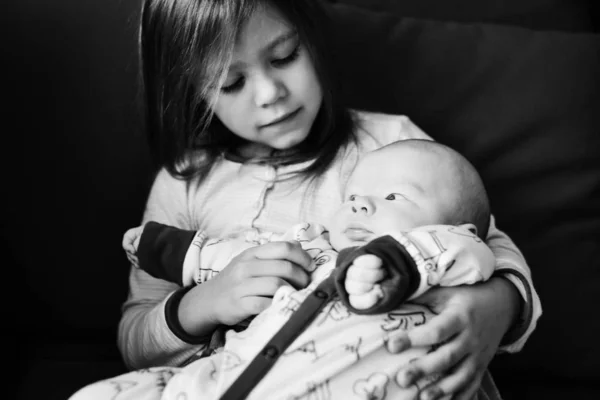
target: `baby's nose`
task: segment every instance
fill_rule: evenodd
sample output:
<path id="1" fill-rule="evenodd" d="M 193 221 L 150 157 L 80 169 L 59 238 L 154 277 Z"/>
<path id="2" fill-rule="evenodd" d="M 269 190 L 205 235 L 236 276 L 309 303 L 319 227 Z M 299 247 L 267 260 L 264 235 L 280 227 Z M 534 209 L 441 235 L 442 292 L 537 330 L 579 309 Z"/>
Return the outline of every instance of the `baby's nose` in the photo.
<path id="1" fill-rule="evenodd" d="M 374 208 L 373 204 L 372 203 L 367 197 L 359 196 L 355 196 L 353 201 L 351 205 L 351 208 L 354 213 L 364 213 L 368 215 L 369 215 L 373 212 Z"/>

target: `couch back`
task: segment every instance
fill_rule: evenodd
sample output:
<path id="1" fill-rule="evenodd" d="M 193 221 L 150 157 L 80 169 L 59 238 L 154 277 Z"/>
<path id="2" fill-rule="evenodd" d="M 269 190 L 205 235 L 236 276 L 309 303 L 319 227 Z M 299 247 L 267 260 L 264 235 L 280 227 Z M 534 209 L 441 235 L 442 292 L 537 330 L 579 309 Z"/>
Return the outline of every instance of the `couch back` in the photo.
<path id="1" fill-rule="evenodd" d="M 588 31 L 600 28 L 593 16 L 593 9 L 598 6 L 595 0 L 451 0 L 447 1 L 441 0 L 323 0 L 332 3 L 337 3 L 355 6 L 374 11 L 387 12 L 402 16 L 442 21 L 451 21 L 465 23 L 479 23 L 483 22 L 524 27 L 540 30 Z"/>
<path id="2" fill-rule="evenodd" d="M 2 165 L 4 173 L 2 240 L 12 267 L 8 268 L 19 288 L 18 307 L 9 309 L 17 337 L 26 342 L 43 332 L 43 338 L 32 341 L 32 346 L 89 339 L 114 343 L 120 308 L 127 295 L 128 263 L 119 246 L 125 229 L 139 223 L 150 181 L 147 152 L 144 138 L 139 130 L 136 106 L 136 40 L 137 2 L 74 0 L 51 2 L 26 0 L 13 3 L 4 15 L 11 16 L 3 26 L 10 38 L 2 47 L 9 62 L 3 63 L 8 107 L 3 133 L 8 138 Z"/>

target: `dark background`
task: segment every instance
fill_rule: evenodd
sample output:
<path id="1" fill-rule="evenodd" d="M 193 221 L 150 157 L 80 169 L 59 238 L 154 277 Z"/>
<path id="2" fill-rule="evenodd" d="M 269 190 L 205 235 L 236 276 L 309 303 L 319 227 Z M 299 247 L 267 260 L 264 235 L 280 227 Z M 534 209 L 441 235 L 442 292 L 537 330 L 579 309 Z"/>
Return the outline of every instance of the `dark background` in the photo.
<path id="1" fill-rule="evenodd" d="M 139 223 L 151 177 L 147 162 L 145 142 L 139 127 L 139 117 L 136 105 L 136 32 L 138 1 L 58 0 L 15 0 L 3 5 L 0 17 L 2 48 L 2 163 L 1 250 L 3 271 L 8 272 L 4 294 L 6 310 L 2 318 L 2 342 L 8 353 L 10 389 L 22 381 L 23 398 L 38 398 L 35 393 L 45 393 L 44 398 L 64 398 L 77 387 L 122 371 L 116 346 L 116 326 L 127 291 L 129 265 L 122 252 L 120 242 L 125 230 Z"/>
<path id="2" fill-rule="evenodd" d="M 4 306 L 2 336 L 10 371 L 8 377 L 23 398 L 64 398 L 83 385 L 124 371 L 116 346 L 116 326 L 127 291 L 128 264 L 120 246 L 122 234 L 140 220 L 147 191 L 152 177 L 136 104 L 136 30 L 139 1 L 97 0 L 14 0 L 4 3 L 0 17 L 2 48 L 2 173 L 1 233 L 0 250 L 4 275 Z M 597 20 L 592 18 L 599 2 L 542 0 L 520 1 L 428 1 L 397 1 L 407 15 L 470 22 L 482 21 L 519 25 L 533 28 L 578 31 L 598 30 Z M 345 3 L 370 6 L 375 9 L 387 1 L 349 1 Z M 108 266 L 106 260 L 117 260 Z"/>

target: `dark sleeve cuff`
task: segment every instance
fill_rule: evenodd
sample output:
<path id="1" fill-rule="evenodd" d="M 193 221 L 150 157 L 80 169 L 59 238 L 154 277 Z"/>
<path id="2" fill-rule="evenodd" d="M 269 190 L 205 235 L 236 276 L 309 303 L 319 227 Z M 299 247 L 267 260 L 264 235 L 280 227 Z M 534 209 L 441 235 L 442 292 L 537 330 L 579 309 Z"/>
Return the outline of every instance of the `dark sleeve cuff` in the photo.
<path id="1" fill-rule="evenodd" d="M 181 340 L 189 344 L 195 345 L 202 344 L 206 344 L 210 342 L 212 334 L 200 336 L 194 336 L 187 333 L 182 327 L 178 317 L 178 311 L 180 302 L 183 297 L 192 287 L 184 287 L 174 292 L 168 299 L 165 306 L 165 316 L 167 325 L 172 332 Z"/>
<path id="2" fill-rule="evenodd" d="M 519 315 L 517 321 L 511 326 L 502 339 L 500 345 L 503 346 L 509 345 L 515 342 L 525 334 L 531 322 L 533 314 L 533 297 L 527 280 L 520 272 L 510 269 L 501 269 L 494 272 L 493 277 L 499 277 L 507 280 L 506 275 L 511 274 L 519 279 L 523 284 L 526 290 L 526 299 L 523 299 L 523 306 L 521 310 L 519 310 Z M 510 280 L 509 281 L 510 285 L 515 285 Z"/>
<path id="3" fill-rule="evenodd" d="M 335 282 L 341 301 L 353 312 L 357 314 L 373 314 L 389 312 L 397 308 L 416 291 L 420 283 L 420 275 L 415 261 L 401 244 L 391 236 L 387 235 L 376 239 L 361 247 L 357 247 L 341 250 L 337 260 L 337 267 L 335 271 Z M 358 310 L 350 305 L 347 292 L 344 284 L 348 268 L 357 257 L 364 254 L 372 254 L 380 258 L 386 271 L 386 277 L 380 284 L 385 297 L 370 309 Z"/>
<path id="4" fill-rule="evenodd" d="M 183 287 L 182 281 L 183 265 L 186 254 L 195 236 L 196 231 L 189 231 L 151 221 L 145 224 L 140 240 L 137 252 L 140 268 L 152 276 L 161 279 L 178 284 Z"/>

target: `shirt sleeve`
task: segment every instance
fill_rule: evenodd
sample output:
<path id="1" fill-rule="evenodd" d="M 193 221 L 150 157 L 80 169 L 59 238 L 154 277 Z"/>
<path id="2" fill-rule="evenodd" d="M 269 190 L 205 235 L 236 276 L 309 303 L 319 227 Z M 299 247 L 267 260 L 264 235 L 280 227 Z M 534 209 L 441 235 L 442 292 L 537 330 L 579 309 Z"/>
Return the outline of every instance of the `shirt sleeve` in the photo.
<path id="1" fill-rule="evenodd" d="M 523 255 L 510 238 L 496 227 L 493 215 L 490 222 L 490 226 L 486 242 L 494 254 L 496 259 L 495 274 L 506 278 L 516 287 L 522 297 L 524 306 L 521 311 L 517 324 L 506 334 L 499 351 L 504 352 L 517 352 L 521 350 L 527 339 L 535 329 L 537 321 L 542 314 L 542 309 L 539 297 L 534 287 L 530 269 L 525 260 Z"/>
<path id="2" fill-rule="evenodd" d="M 132 369 L 145 368 L 158 365 L 169 366 L 181 365 L 197 352 L 202 350 L 207 345 L 189 344 L 180 339 L 169 329 L 165 315 L 165 306 L 168 299 L 180 286 L 174 283 L 153 277 L 141 269 L 132 266 L 130 270 L 128 297 L 123 306 L 118 332 L 118 345 L 126 365 Z M 157 174 L 148 198 L 142 223 L 153 221 L 187 230 L 191 226 L 187 211 L 186 183 L 173 177 L 164 169 Z"/>
<path id="3" fill-rule="evenodd" d="M 433 287 L 440 286 L 448 287 L 469 284 L 487 280 L 492 276 L 495 266 L 494 254 L 482 239 L 469 229 L 469 224 L 459 226 L 447 225 L 430 225 L 417 228 L 408 232 L 396 239 L 404 246 L 415 261 L 420 275 L 420 285 L 413 294 L 409 296 L 408 300 L 416 298 Z"/>
<path id="4" fill-rule="evenodd" d="M 434 286 L 452 286 L 471 284 L 489 279 L 493 272 L 495 263 L 494 255 L 484 241 L 469 229 L 467 225 L 456 226 L 448 225 L 428 225 L 406 232 L 395 233 L 374 240 L 365 245 L 350 252 L 342 251 L 338 260 L 340 266 L 337 272 L 336 281 L 341 299 L 353 312 L 361 314 L 373 314 L 391 311 L 403 303 L 421 295 Z M 349 303 L 344 284 L 346 272 L 354 259 L 361 254 L 372 254 L 380 258 L 387 277 L 379 283 L 383 296 L 377 304 L 367 310 L 356 310 Z"/>
<path id="5" fill-rule="evenodd" d="M 144 226 L 138 245 L 136 254 L 138 261 L 139 267 L 154 277 L 172 282 L 182 286 L 185 279 L 184 274 L 184 260 L 191 244 L 196 235 L 195 231 L 181 229 L 152 221 L 148 221 Z"/>

